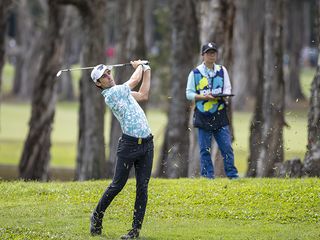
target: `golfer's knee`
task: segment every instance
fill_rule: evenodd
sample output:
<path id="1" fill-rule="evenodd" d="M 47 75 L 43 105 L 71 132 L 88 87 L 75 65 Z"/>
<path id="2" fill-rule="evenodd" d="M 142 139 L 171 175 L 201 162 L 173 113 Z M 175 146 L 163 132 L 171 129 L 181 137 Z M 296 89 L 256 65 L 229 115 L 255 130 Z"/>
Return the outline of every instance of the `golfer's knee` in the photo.
<path id="1" fill-rule="evenodd" d="M 125 183 L 116 183 L 112 182 L 109 187 L 111 191 L 116 192 L 114 193 L 119 193 L 123 188 L 125 185 Z"/>

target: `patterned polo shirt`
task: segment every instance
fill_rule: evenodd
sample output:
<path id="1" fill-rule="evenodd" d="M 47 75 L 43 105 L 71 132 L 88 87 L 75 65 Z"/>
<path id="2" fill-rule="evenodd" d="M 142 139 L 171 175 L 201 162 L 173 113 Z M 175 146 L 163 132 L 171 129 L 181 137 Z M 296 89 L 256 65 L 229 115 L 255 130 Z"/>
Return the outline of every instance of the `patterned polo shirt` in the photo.
<path id="1" fill-rule="evenodd" d="M 104 96 L 105 102 L 109 107 L 115 116 L 118 120 L 121 126 L 122 131 L 124 134 L 138 138 L 144 138 L 150 135 L 151 132 L 145 113 L 131 94 L 131 91 L 128 85 L 124 84 L 122 85 L 116 85 L 108 89 L 102 90 L 102 95 Z"/>

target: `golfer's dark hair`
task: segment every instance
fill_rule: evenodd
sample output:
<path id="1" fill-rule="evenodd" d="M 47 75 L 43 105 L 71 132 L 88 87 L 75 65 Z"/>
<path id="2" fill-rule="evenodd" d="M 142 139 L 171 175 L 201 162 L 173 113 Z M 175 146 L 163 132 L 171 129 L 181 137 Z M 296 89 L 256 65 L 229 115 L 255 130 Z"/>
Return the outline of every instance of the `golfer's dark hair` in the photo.
<path id="1" fill-rule="evenodd" d="M 96 87 L 102 90 L 104 90 L 102 87 L 98 86 L 95 84 Z M 96 81 L 100 83 L 100 79 L 99 79 Z"/>

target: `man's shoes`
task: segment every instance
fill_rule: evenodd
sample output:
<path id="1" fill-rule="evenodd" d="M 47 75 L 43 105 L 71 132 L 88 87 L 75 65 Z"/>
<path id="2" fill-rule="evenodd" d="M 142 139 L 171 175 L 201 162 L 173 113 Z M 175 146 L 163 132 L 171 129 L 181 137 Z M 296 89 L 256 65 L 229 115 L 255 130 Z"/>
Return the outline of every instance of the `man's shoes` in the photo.
<path id="1" fill-rule="evenodd" d="M 93 212 L 90 218 L 90 232 L 92 236 L 99 235 L 101 235 L 102 231 L 102 222 L 103 214 L 100 214 L 100 216 L 97 212 Z"/>
<path id="2" fill-rule="evenodd" d="M 126 235 L 121 236 L 121 239 L 135 239 L 139 237 L 139 234 L 140 230 L 136 228 L 131 229 Z"/>

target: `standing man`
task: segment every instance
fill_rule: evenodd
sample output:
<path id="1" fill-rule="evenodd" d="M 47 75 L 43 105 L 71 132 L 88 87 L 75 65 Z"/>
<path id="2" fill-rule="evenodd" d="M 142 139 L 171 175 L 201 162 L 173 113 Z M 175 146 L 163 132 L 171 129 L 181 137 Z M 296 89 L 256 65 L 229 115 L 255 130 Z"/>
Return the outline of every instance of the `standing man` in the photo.
<path id="1" fill-rule="evenodd" d="M 123 134 L 119 140 L 115 173 L 112 182 L 105 191 L 92 214 L 90 220 L 90 231 L 92 235 L 100 235 L 102 228 L 102 221 L 105 211 L 117 194 L 122 190 L 126 183 L 131 169 L 133 165 L 135 169 L 136 185 L 136 197 L 133 216 L 132 228 L 127 234 L 122 236 L 121 239 L 129 239 L 138 238 L 145 213 L 147 202 L 148 185 L 151 174 L 153 159 L 153 150 L 154 152 L 153 137 L 147 119 L 142 109 L 136 101 L 144 101 L 148 99 L 150 84 L 151 70 L 149 65 L 145 65 L 143 61 L 137 61 L 131 61 L 131 64 L 135 70 L 129 80 L 121 85 L 116 85 L 109 67 L 102 64 L 95 67 L 91 73 L 91 77 L 96 86 L 102 90 L 102 94 L 106 103 L 120 123 Z M 131 91 L 142 79 L 142 83 L 138 92 Z"/>
<path id="2" fill-rule="evenodd" d="M 188 77 L 188 81 L 186 91 L 186 96 L 188 100 L 195 101 L 194 127 L 198 128 L 198 138 L 200 150 L 200 162 L 201 176 L 208 178 L 214 178 L 214 168 L 211 157 L 212 136 L 215 138 L 224 160 L 224 169 L 227 176 L 229 179 L 238 178 L 238 172 L 234 164 L 234 156 L 231 144 L 231 136 L 229 128 L 229 122 L 226 109 L 227 105 L 223 97 L 216 97 L 213 95 L 222 94 L 231 94 L 231 86 L 228 72 L 224 66 L 216 64 L 217 54 L 218 49 L 215 43 L 211 42 L 202 46 L 203 63 L 191 71 Z"/>

